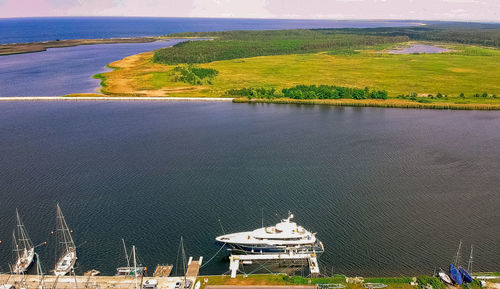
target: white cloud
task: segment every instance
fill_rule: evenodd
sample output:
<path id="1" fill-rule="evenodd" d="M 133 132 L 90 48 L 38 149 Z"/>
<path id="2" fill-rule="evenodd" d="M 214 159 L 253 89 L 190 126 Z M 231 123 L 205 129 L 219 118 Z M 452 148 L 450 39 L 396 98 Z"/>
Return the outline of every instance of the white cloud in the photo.
<path id="1" fill-rule="evenodd" d="M 149 16 L 172 17 L 227 17 L 250 18 L 295 18 L 318 19 L 324 18 L 335 19 L 402 19 L 409 18 L 413 19 L 434 20 L 500 21 L 500 0 L 306 0 L 161 0 L 0 0 L 0 17 L 60 16 Z"/>
<path id="2" fill-rule="evenodd" d="M 479 1 L 477 0 L 443 0 L 443 2 L 452 3 L 471 3 L 469 4 L 479 3 Z"/>
<path id="3" fill-rule="evenodd" d="M 189 16 L 198 17 L 243 17 L 240 15 L 246 15 L 247 18 L 268 18 L 273 16 L 265 9 L 267 1 L 265 0 L 255 0 L 251 1 L 241 0 L 194 0 L 194 9 L 191 11 Z"/>

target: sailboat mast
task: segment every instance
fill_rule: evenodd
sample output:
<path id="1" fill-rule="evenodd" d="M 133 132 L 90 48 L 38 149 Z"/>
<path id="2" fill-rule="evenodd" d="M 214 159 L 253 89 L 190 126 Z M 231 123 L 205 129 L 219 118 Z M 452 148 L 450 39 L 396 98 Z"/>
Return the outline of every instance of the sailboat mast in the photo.
<path id="1" fill-rule="evenodd" d="M 472 271 L 473 256 L 473 245 L 471 245 L 470 255 L 468 263 L 467 270 L 471 275 Z"/>
<path id="2" fill-rule="evenodd" d="M 133 259 L 134 267 L 135 284 L 135 289 L 138 289 L 137 271 L 136 257 L 135 246 L 136 245 L 133 245 L 132 248 Z"/>
<path id="3" fill-rule="evenodd" d="M 459 265 L 460 257 L 460 253 L 462 244 L 462 240 L 460 240 L 459 245 L 455 259 L 455 266 L 458 267 Z"/>
<path id="4" fill-rule="evenodd" d="M 39 284 L 38 288 L 43 289 L 44 281 L 43 271 L 42 271 L 40 259 L 38 254 L 36 253 L 35 252 L 37 267 L 37 275 L 40 279 L 39 280 Z"/>
<path id="5" fill-rule="evenodd" d="M 21 258 L 20 257 L 19 252 L 19 246 L 17 242 L 17 239 L 15 235 L 15 231 L 14 229 L 12 234 L 13 240 L 14 253 L 15 251 L 16 253 L 17 259 Z"/>
<path id="6" fill-rule="evenodd" d="M 59 204 L 57 204 L 57 226 L 58 236 L 56 237 L 60 238 L 59 243 L 63 245 L 64 251 L 65 252 L 67 252 L 73 249 L 75 249 L 75 245 L 68 227 L 63 214 L 60 208 Z"/>
<path id="7" fill-rule="evenodd" d="M 183 242 L 183 238 L 181 235 L 181 245 L 183 266 L 184 276 L 184 284 L 186 284 L 186 260 L 184 247 Z"/>
<path id="8" fill-rule="evenodd" d="M 122 237 L 122 242 L 125 254 L 125 255 L 127 262 L 127 268 L 130 268 L 130 261 L 126 247 L 124 239 Z"/>
<path id="9" fill-rule="evenodd" d="M 21 243 L 21 250 L 30 250 L 33 246 L 33 245 L 25 228 L 23 223 L 22 222 L 17 208 L 16 211 L 17 227 L 16 225 L 17 230 L 18 244 Z"/>

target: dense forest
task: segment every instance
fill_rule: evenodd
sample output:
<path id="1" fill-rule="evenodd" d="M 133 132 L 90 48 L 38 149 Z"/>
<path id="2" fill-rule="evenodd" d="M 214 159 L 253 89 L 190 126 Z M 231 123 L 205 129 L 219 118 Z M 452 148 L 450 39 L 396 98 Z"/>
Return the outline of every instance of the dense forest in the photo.
<path id="1" fill-rule="evenodd" d="M 426 25 L 407 27 L 374 28 L 364 29 L 318 29 L 326 33 L 344 33 L 360 35 L 381 36 L 387 36 L 398 37 L 405 36 L 412 40 L 421 41 L 434 41 L 464 44 L 473 44 L 494 47 L 500 47 L 500 24 L 473 23 L 453 22 L 432 22 Z"/>
<path id="2" fill-rule="evenodd" d="M 500 47 L 500 25 L 496 24 L 461 23 L 445 22 L 432 22 L 427 25 L 422 25 L 409 27 L 373 28 L 359 29 L 355 28 L 343 29 L 306 29 L 263 31 L 234 31 L 212 32 L 190 32 L 170 34 L 169 37 L 187 37 L 210 38 L 214 40 L 182 42 L 172 47 L 158 50 L 154 56 L 154 61 L 158 63 L 170 64 L 191 63 L 205 63 L 218 60 L 224 60 L 258 56 L 309 53 L 327 51 L 331 54 L 353 54 L 354 50 L 376 45 L 398 43 L 411 40 L 426 41 L 435 41 L 464 44 L 474 44 L 493 47 Z"/>
<path id="3" fill-rule="evenodd" d="M 220 60 L 224 60 L 258 56 L 292 54 L 339 50 L 343 51 L 357 49 L 372 45 L 399 43 L 410 40 L 407 36 L 391 36 L 361 35 L 342 33 L 330 33 L 330 31 L 314 30 L 278 30 L 274 31 L 235 31 L 217 32 L 183 33 L 171 34 L 170 37 L 197 37 L 201 38 L 212 37 L 214 40 L 198 41 L 191 41 L 180 43 L 172 47 L 156 51 L 154 55 L 154 61 L 158 63 L 170 64 L 191 63 L 205 63 Z"/>

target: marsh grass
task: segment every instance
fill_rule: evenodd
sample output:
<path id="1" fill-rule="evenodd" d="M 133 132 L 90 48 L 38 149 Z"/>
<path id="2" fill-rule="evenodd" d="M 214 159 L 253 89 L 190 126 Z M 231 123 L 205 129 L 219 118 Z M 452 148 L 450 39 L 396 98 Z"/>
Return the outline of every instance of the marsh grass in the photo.
<path id="1" fill-rule="evenodd" d="M 330 99 L 326 100 L 316 99 L 289 99 L 285 98 L 267 99 L 258 99 L 236 98 L 232 101 L 235 103 L 265 103 L 288 104 L 324 105 L 339 106 L 366 107 L 402 108 L 423 109 L 463 110 L 500 110 L 500 104 L 485 104 L 469 103 L 465 104 L 447 103 L 422 103 L 404 100 L 396 99 L 377 100 L 371 99 L 363 99 L 359 100 L 353 99 Z"/>
<path id="2" fill-rule="evenodd" d="M 95 80 L 96 79 L 102 80 L 100 82 L 100 86 L 104 88 L 105 87 L 107 86 L 106 81 L 106 77 L 103 73 L 99 73 L 92 76 Z"/>

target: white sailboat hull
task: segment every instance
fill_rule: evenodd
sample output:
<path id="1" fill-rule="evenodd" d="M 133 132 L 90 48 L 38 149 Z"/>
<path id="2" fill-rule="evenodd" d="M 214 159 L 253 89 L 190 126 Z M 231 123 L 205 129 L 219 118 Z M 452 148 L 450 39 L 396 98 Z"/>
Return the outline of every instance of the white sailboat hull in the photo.
<path id="1" fill-rule="evenodd" d="M 55 267 L 54 274 L 57 276 L 64 276 L 71 271 L 75 264 L 77 259 L 76 252 L 76 250 L 70 250 L 60 258 Z"/>
<path id="2" fill-rule="evenodd" d="M 447 274 L 443 272 L 439 272 L 438 274 L 441 280 L 445 283 L 449 284 L 453 284 L 451 279 L 450 278 Z"/>
<path id="3" fill-rule="evenodd" d="M 34 258 L 35 254 L 34 252 L 34 248 L 32 248 L 28 250 L 24 250 L 23 254 L 17 260 L 15 264 L 12 269 L 13 274 L 22 274 L 29 270 L 29 269 L 32 265 L 34 262 Z"/>

